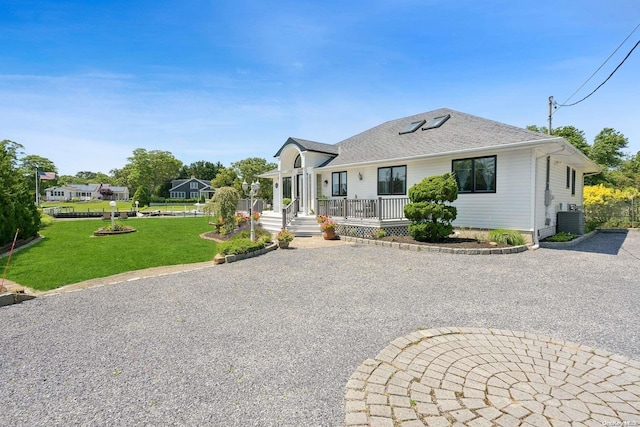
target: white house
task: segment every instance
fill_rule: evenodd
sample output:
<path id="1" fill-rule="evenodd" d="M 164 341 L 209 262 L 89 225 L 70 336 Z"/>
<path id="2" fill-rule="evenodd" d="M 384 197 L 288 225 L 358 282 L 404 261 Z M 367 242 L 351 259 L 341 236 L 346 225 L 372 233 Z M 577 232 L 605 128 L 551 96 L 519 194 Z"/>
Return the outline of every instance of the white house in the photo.
<path id="1" fill-rule="evenodd" d="M 112 186 L 108 184 L 67 184 L 67 185 L 51 187 L 46 190 L 46 200 L 53 201 L 70 201 L 74 199 L 87 201 L 94 199 L 123 200 L 129 200 L 129 191 L 127 187 Z"/>
<path id="2" fill-rule="evenodd" d="M 505 228 L 519 231 L 535 241 L 556 233 L 557 212 L 582 205 L 583 176 L 599 173 L 600 168 L 565 139 L 535 132 L 448 109 L 436 110 L 386 122 L 335 144 L 327 144 L 290 137 L 277 152 L 278 169 L 262 175 L 273 179 L 274 211 L 279 214 L 284 207 L 283 198 L 294 200 L 285 213 L 287 220 L 295 215 L 329 214 L 351 234 L 366 234 L 372 228 L 383 228 L 389 234 L 405 234 L 407 222 L 402 208 L 409 202 L 406 190 L 426 177 L 454 171 L 459 187 L 459 195 L 454 204 L 459 211 L 454 226 L 481 229 Z"/>

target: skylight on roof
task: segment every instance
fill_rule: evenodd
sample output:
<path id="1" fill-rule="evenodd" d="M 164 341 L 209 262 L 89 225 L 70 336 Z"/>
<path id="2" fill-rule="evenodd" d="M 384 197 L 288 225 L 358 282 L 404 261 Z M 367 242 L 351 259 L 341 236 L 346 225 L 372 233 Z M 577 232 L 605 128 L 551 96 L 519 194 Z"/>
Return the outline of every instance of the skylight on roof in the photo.
<path id="1" fill-rule="evenodd" d="M 426 120 L 422 119 L 424 120 L 415 121 L 405 126 L 401 132 L 399 132 L 400 135 L 414 132 L 419 128 L 425 123 L 426 123 Z"/>
<path id="2" fill-rule="evenodd" d="M 426 130 L 437 128 L 439 127 L 450 118 L 450 114 L 433 118 L 431 121 L 427 126 L 422 128 L 423 131 Z"/>

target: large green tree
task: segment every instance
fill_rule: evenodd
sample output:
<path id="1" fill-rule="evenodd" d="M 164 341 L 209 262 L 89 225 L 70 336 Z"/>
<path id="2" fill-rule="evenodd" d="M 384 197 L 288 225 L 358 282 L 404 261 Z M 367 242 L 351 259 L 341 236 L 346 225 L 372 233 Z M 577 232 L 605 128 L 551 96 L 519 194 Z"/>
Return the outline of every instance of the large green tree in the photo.
<path id="1" fill-rule="evenodd" d="M 29 238 L 37 235 L 40 223 L 40 216 L 35 204 L 35 192 L 29 190 L 29 176 L 24 176 L 18 165 L 18 158 L 24 147 L 18 143 L 8 140 L 1 140 L 0 145 L 0 246 L 11 241 L 19 229 L 18 238 Z M 35 170 L 31 176 L 35 176 Z"/>
<path id="2" fill-rule="evenodd" d="M 211 182 L 211 187 L 215 189 L 223 187 L 234 187 L 237 191 L 241 191 L 241 181 L 233 168 L 224 167 L 219 169 L 215 177 Z"/>
<path id="3" fill-rule="evenodd" d="M 152 195 L 157 189 L 167 180 L 177 177 L 182 166 L 182 162 L 174 157 L 169 151 L 154 150 L 148 151 L 142 148 L 138 148 L 133 151 L 133 155 L 128 158 L 129 163 L 125 167 L 129 172 L 127 182 L 129 189 L 143 186 L 147 188 Z"/>
<path id="4" fill-rule="evenodd" d="M 59 185 L 72 184 L 83 184 L 94 183 L 109 184 L 113 184 L 114 178 L 105 174 L 101 172 L 81 171 L 74 176 L 68 175 L 61 175 L 57 177 L 57 182 Z"/>
<path id="5" fill-rule="evenodd" d="M 194 177 L 201 180 L 206 181 L 210 181 L 214 179 L 220 170 L 224 168 L 223 164 L 219 162 L 215 163 L 207 161 L 197 161 L 187 165 L 183 165 L 180 170 L 178 177 L 182 179 Z"/>
<path id="6" fill-rule="evenodd" d="M 554 136 L 558 136 L 564 138 L 586 155 L 589 156 L 591 148 L 587 141 L 583 131 L 572 126 L 562 126 L 552 130 L 551 134 Z M 535 132 L 547 134 L 548 132 L 548 127 L 539 127 L 535 125 L 528 125 L 527 129 Z"/>
<path id="7" fill-rule="evenodd" d="M 35 173 L 36 169 L 42 172 L 53 172 L 57 174 L 57 169 L 54 163 L 48 158 L 37 155 L 25 155 L 20 158 L 19 163 L 19 173 L 25 176 L 30 176 L 31 178 L 27 180 L 28 186 L 29 189 L 35 192 L 35 186 L 36 182 L 35 177 Z M 45 190 L 50 187 L 57 185 L 57 178 L 53 180 L 41 180 L 38 187 L 41 196 L 45 194 Z"/>
<path id="8" fill-rule="evenodd" d="M 622 150 L 628 146 L 628 139 L 621 133 L 612 128 L 605 128 L 595 137 L 591 152 L 591 158 L 602 167 L 606 169 L 616 169 L 620 167 L 625 159 L 625 154 Z"/>
<path id="9" fill-rule="evenodd" d="M 277 168 L 277 164 L 268 162 L 264 158 L 252 157 L 237 162 L 231 163 L 231 167 L 235 172 L 241 185 L 242 181 L 246 181 L 249 185 L 257 179 L 260 183 L 260 189 L 257 197 L 272 201 L 273 197 L 272 180 L 270 179 L 258 178 L 258 175 Z M 240 193 L 243 194 L 241 186 L 237 188 Z"/>

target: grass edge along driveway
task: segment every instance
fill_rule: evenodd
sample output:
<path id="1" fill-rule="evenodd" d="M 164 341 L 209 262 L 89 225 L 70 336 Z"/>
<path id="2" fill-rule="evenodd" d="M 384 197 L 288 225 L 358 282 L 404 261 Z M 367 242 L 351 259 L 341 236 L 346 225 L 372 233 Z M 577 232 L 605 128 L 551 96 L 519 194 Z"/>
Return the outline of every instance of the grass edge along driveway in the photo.
<path id="1" fill-rule="evenodd" d="M 199 237 L 202 233 L 211 231 L 207 218 L 196 217 L 194 218 L 132 218 L 123 223 L 136 229 L 136 233 L 96 237 L 91 234 L 99 228 L 108 225 L 108 221 L 96 220 L 57 221 L 39 232 L 45 237 L 40 242 L 13 254 L 7 275 L 8 279 L 22 285 L 36 290 L 45 291 L 86 280 L 108 276 L 125 272 L 160 266 L 194 263 L 213 260 L 216 250 L 216 243 Z"/>

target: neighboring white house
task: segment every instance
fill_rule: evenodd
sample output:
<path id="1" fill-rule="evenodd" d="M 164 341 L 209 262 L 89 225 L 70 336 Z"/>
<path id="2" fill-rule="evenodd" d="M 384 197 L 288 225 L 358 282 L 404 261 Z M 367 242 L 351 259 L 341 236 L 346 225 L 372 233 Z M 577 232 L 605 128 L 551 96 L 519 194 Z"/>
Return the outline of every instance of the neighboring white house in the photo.
<path id="1" fill-rule="evenodd" d="M 394 233 L 407 225 L 403 213 L 409 188 L 426 177 L 454 171 L 459 187 L 459 195 L 454 204 L 459 211 L 454 226 L 478 229 L 508 228 L 529 234 L 534 241 L 556 233 L 556 212 L 582 205 L 583 176 L 601 172 L 600 168 L 565 139 L 535 132 L 444 108 L 386 122 L 333 145 L 290 137 L 274 156 L 278 159 L 278 168 L 261 176 L 273 179 L 274 211 L 281 212 L 283 198 L 293 199 L 300 215 L 328 213 L 345 226 L 366 228 L 378 227 Z"/>
<path id="2" fill-rule="evenodd" d="M 129 191 L 127 187 L 112 186 L 108 184 L 68 184 L 66 185 L 53 187 L 46 189 L 46 200 L 53 201 L 70 201 L 74 199 L 87 201 L 94 199 L 123 200 L 129 200 Z"/>

